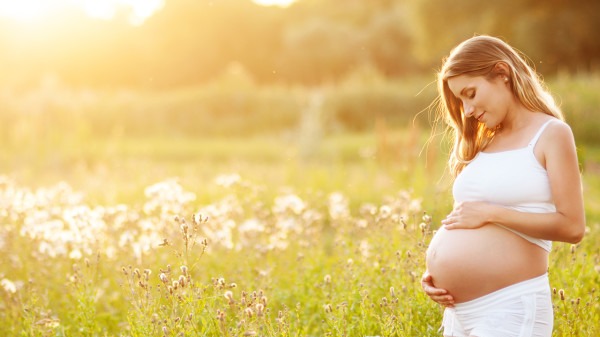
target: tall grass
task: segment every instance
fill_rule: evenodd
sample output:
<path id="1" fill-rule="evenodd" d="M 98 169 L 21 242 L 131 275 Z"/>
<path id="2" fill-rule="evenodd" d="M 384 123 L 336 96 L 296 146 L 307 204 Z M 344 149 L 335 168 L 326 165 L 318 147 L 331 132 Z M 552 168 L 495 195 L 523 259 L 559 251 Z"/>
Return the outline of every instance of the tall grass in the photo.
<path id="1" fill-rule="evenodd" d="M 224 193 L 208 202 L 198 202 L 196 194 L 187 190 L 175 180 L 165 180 L 147 187 L 142 198 L 128 204 L 90 206 L 80 193 L 63 184 L 33 190 L 4 179 L 0 190 L 4 206 L 1 214 L 0 247 L 2 253 L 0 334 L 5 335 L 52 336 L 243 336 L 352 336 L 373 335 L 396 336 L 436 336 L 442 311 L 422 293 L 419 282 L 424 266 L 424 252 L 442 214 L 426 213 L 421 199 L 402 189 L 382 196 L 381 202 L 364 202 L 352 207 L 353 196 L 342 191 L 310 190 L 301 193 L 290 187 L 271 193 L 266 182 L 260 183 L 229 174 L 219 176 L 205 185 L 216 185 Z M 598 321 L 600 309 L 597 287 L 600 276 L 597 225 L 592 225 L 582 245 L 556 244 L 551 256 L 550 279 L 555 291 L 555 336 L 594 336 L 600 332 Z"/>
<path id="2" fill-rule="evenodd" d="M 83 91 L 68 89 L 50 81 L 33 92 L 2 91 L 0 177 L 0 336 L 437 336 L 442 311 L 422 293 L 418 280 L 424 269 L 424 251 L 439 222 L 451 208 L 450 184 L 444 173 L 445 153 L 437 138 L 426 146 L 430 131 L 423 119 L 413 116 L 427 104 L 422 96 L 411 102 L 413 83 L 389 83 L 366 71 L 335 88 L 258 88 L 234 77 L 206 87 L 160 93 Z M 600 186 L 597 173 L 600 154 L 591 131 L 577 120 L 597 102 L 586 89 L 597 85 L 595 77 L 558 78 L 551 87 L 574 96 L 562 96 L 564 108 L 580 142 L 589 233 L 580 245 L 555 244 L 549 270 L 555 309 L 555 336 L 599 336 L 600 305 L 597 287 L 600 283 L 599 216 Z M 205 107 L 222 104 L 224 111 Z M 228 95 L 243 90 L 243 96 Z"/>

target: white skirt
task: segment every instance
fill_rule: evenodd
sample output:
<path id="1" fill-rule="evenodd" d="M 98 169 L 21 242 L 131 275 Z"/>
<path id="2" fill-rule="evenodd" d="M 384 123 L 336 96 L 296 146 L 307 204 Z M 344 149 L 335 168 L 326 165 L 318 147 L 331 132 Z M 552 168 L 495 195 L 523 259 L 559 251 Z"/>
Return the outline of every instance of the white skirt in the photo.
<path id="1" fill-rule="evenodd" d="M 461 337 L 475 336 L 480 337 L 551 337 L 553 327 L 553 313 L 550 288 L 547 274 L 511 285 L 470 301 L 456 304 L 453 308 L 445 308 L 442 326 L 444 330 L 444 336 Z"/>

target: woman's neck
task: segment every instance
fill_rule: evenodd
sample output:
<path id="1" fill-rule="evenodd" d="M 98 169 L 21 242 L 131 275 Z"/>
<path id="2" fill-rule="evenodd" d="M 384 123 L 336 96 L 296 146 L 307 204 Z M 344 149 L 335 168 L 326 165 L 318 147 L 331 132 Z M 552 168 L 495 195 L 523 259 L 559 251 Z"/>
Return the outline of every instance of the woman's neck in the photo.
<path id="1" fill-rule="evenodd" d="M 531 111 L 520 105 L 514 109 L 509 112 L 506 117 L 502 122 L 499 132 L 504 133 L 511 133 L 516 132 L 530 125 L 535 118 L 537 113 Z"/>

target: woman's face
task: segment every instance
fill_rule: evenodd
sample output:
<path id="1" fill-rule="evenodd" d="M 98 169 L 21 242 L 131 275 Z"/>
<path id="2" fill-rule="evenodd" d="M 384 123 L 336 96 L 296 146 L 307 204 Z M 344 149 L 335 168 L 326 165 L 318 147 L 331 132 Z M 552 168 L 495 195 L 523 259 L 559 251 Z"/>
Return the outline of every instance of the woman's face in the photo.
<path id="1" fill-rule="evenodd" d="M 492 129 L 501 124 L 508 114 L 514 98 L 507 82 L 502 76 L 496 76 L 493 80 L 489 80 L 482 76 L 476 76 L 461 75 L 452 77 L 447 80 L 448 86 L 454 95 L 461 100 L 465 117 L 477 119 L 480 123 L 484 123 L 488 128 Z"/>

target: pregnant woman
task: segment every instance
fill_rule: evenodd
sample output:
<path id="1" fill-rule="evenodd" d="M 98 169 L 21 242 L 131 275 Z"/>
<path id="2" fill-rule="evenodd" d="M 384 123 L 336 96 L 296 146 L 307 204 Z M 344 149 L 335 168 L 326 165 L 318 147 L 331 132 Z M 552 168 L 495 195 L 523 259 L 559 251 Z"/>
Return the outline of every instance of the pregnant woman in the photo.
<path id="1" fill-rule="evenodd" d="M 551 241 L 578 243 L 584 235 L 585 223 L 581 183 L 574 139 L 571 129 L 563 120 L 562 114 L 536 73 L 516 50 L 500 39 L 487 36 L 476 36 L 458 44 L 445 60 L 438 77 L 440 111 L 454 137 L 454 142 L 448 165 L 455 178 L 453 187 L 454 207 L 432 239 L 427 252 L 427 269 L 422 279 L 422 286 L 428 296 L 445 307 L 442 326 L 444 336 L 487 337 L 507 337 L 552 336 L 553 314 L 547 271 Z"/>

